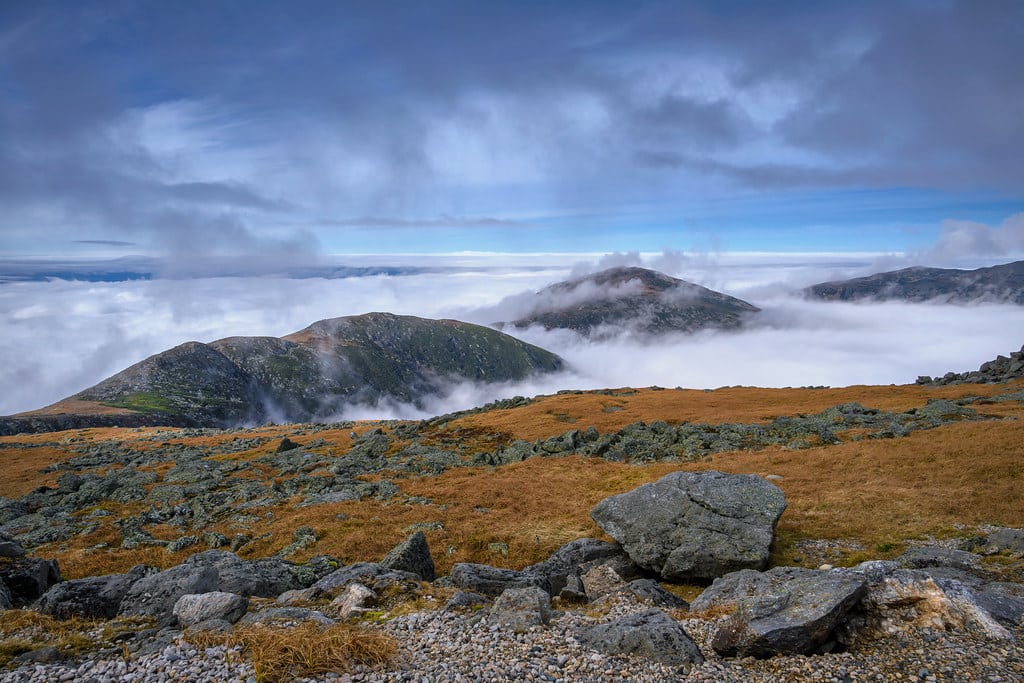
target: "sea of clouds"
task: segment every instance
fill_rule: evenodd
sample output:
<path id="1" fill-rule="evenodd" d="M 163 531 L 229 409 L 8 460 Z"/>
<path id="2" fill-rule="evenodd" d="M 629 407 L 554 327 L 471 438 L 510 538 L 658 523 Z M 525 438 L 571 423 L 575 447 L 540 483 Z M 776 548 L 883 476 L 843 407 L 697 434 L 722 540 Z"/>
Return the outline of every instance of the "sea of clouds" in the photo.
<path id="1" fill-rule="evenodd" d="M 563 373 L 505 385 L 454 384 L 446 393 L 414 406 L 385 403 L 354 408 L 335 418 L 421 417 L 471 407 L 512 395 L 533 395 L 561 390 L 638 386 L 709 388 L 732 385 L 799 386 L 911 383 L 919 376 L 974 369 L 982 362 L 1020 348 L 1024 340 L 1024 307 L 1005 304 L 963 305 L 883 303 L 824 303 L 805 300 L 796 292 L 808 284 L 884 270 L 892 261 L 870 254 L 742 254 L 696 255 L 668 252 L 660 254 L 476 254 L 357 257 L 346 260 L 351 266 L 387 266 L 398 274 L 345 277 L 219 277 L 100 282 L 54 279 L 37 282 L 10 282 L 0 285 L 0 415 L 39 408 L 81 390 L 146 357 L 188 340 L 209 341 L 232 335 L 286 335 L 320 319 L 376 311 L 487 323 L 516 318 L 533 305 L 533 292 L 560 280 L 616 265 L 643 265 L 749 301 L 763 310 L 754 323 L 741 332 L 710 332 L 645 339 L 626 332 L 620 337 L 589 342 L 568 331 L 506 330 L 518 337 L 562 355 L 570 368 Z"/>

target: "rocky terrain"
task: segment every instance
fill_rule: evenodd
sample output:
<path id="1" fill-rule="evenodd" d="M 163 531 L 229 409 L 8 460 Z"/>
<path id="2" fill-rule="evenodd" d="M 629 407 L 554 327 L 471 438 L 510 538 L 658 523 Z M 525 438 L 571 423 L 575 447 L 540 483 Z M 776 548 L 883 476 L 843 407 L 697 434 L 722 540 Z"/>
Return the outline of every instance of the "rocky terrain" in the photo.
<path id="1" fill-rule="evenodd" d="M 413 404 L 426 395 L 440 393 L 450 381 L 494 382 L 521 379 L 535 373 L 553 372 L 563 368 L 560 357 L 488 328 L 450 320 L 432 320 L 381 313 L 322 320 L 287 337 L 232 337 L 209 343 L 189 342 L 146 359 L 97 384 L 46 409 L 0 419 L 0 435 L 96 426 L 132 426 L 157 425 L 220 427 L 276 421 L 304 422 L 333 416 L 352 404 L 373 404 L 384 397 Z"/>
<path id="2" fill-rule="evenodd" d="M 927 376 L 922 376 L 917 379 L 917 384 L 936 386 L 961 384 L 996 383 L 1001 383 L 1024 377 L 1024 347 L 1019 351 L 1012 352 L 1009 356 L 1000 355 L 996 358 L 981 365 L 978 370 L 959 373 L 953 372 L 948 372 L 941 377 L 935 378 Z"/>
<path id="3" fill-rule="evenodd" d="M 802 291 L 808 298 L 835 301 L 875 300 L 895 300 L 915 302 L 934 301 L 951 303 L 990 302 L 1005 302 L 1024 304 L 1024 260 L 1005 264 L 972 270 L 946 269 L 923 267 L 914 267 L 847 280 L 815 284 Z"/>
<path id="4" fill-rule="evenodd" d="M 532 312 L 514 321 L 499 324 L 523 328 L 539 324 L 546 329 L 570 329 L 584 336 L 597 337 L 619 334 L 624 330 L 647 335 L 675 332 L 691 333 L 704 329 L 734 329 L 741 326 L 745 318 L 758 312 L 758 308 L 742 300 L 654 271 L 637 267 L 618 267 L 552 285 L 536 293 Z"/>
<path id="5" fill-rule="evenodd" d="M 1024 533 L 1019 481 L 1020 416 L 1024 414 L 1024 382 L 836 389 L 611 390 L 514 399 L 417 422 L 303 424 L 235 430 L 180 428 L 94 429 L 1 438 L 0 571 L 0 653 L 13 667 L 0 680 L 540 680 L 567 681 L 892 680 L 897 673 L 921 680 L 1017 680 L 1024 675 Z M 317 666 L 288 649 L 336 639 L 349 644 Z M 953 486 L 968 486 L 956 495 L 906 500 L 909 490 Z M 886 470 L 878 484 L 865 477 L 877 467 Z"/>

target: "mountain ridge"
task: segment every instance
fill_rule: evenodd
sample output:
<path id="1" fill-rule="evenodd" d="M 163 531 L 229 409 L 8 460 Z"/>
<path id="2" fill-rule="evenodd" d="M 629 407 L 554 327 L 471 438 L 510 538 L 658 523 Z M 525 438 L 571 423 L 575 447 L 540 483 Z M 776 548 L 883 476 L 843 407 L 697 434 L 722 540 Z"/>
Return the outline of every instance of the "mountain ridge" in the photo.
<path id="1" fill-rule="evenodd" d="M 386 399 L 415 404 L 426 395 L 443 391 L 448 381 L 505 381 L 522 379 L 534 373 L 559 371 L 565 364 L 557 355 L 489 328 L 453 320 L 435 320 L 376 312 L 319 321 L 285 337 L 229 337 L 208 343 L 187 342 L 142 360 L 93 386 L 45 408 L 0 419 L 0 433 L 92 426 L 143 426 L 152 425 L 222 427 L 268 421 L 307 422 L 337 414 L 347 407 Z"/>
<path id="2" fill-rule="evenodd" d="M 915 302 L 942 301 L 949 303 L 994 302 L 1009 302 L 1024 305 L 1024 260 L 971 270 L 917 266 L 855 278 L 819 283 L 803 289 L 803 294 L 809 298 L 833 301 L 876 300 L 880 301 L 899 300 Z"/>

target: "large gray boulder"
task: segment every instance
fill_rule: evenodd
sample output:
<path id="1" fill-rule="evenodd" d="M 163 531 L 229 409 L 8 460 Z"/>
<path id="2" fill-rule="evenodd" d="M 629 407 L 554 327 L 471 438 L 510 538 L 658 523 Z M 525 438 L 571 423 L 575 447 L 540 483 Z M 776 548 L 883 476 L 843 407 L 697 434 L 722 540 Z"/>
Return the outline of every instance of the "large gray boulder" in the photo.
<path id="1" fill-rule="evenodd" d="M 76 617 L 87 619 L 109 619 L 116 616 L 124 598 L 131 586 L 146 576 L 157 573 L 157 569 L 139 564 L 126 573 L 115 574 L 71 580 L 53 585 L 41 598 L 37 606 L 40 612 L 61 619 Z"/>
<path id="2" fill-rule="evenodd" d="M 190 564 L 186 563 L 142 578 L 132 584 L 124 596 L 119 611 L 120 616 L 152 616 L 160 619 L 169 617 L 178 599 L 187 594 L 200 594 L 217 590 L 219 579 L 218 571 L 210 566 Z"/>
<path id="3" fill-rule="evenodd" d="M 866 579 L 843 570 L 823 571 L 792 567 L 778 567 L 766 572 L 743 570 L 719 578 L 692 603 L 691 610 L 701 611 L 716 607 L 733 607 L 735 611 L 727 622 L 717 630 L 711 645 L 722 656 L 770 657 L 778 654 L 811 654 L 829 650 L 834 646 L 836 629 L 850 610 L 855 607 L 866 591 Z"/>
<path id="4" fill-rule="evenodd" d="M 191 556 L 182 564 L 193 567 L 209 567 L 217 572 L 218 579 L 216 590 L 254 597 L 275 597 L 289 590 L 301 588 L 289 563 L 278 558 L 263 558 L 255 560 L 245 560 L 230 552 L 221 550 L 208 550 Z"/>
<path id="5" fill-rule="evenodd" d="M 22 557 L 26 554 L 24 548 L 18 540 L 6 533 L 0 530 L 0 558 L 16 559 Z"/>
<path id="6" fill-rule="evenodd" d="M 49 588 L 62 580 L 56 561 L 38 558 L 22 557 L 21 558 L 0 560 L 0 583 L 5 584 L 9 594 L 10 602 L 13 607 L 25 607 L 39 599 Z"/>
<path id="7" fill-rule="evenodd" d="M 690 638 L 681 625 L 660 609 L 651 609 L 625 616 L 606 624 L 599 624 L 579 630 L 576 635 L 580 642 L 593 649 L 609 655 L 633 655 L 671 666 L 684 667 L 703 663 L 704 659 L 698 647 Z"/>
<path id="8" fill-rule="evenodd" d="M 778 487 L 755 475 L 732 475 L 714 471 L 699 472 L 676 472 L 626 493 L 606 498 L 591 511 L 591 516 L 603 530 L 620 543 L 633 561 L 641 567 L 659 573 L 663 579 L 676 582 L 707 581 L 740 569 L 763 569 L 767 563 L 775 526 L 786 507 L 784 495 Z"/>
<path id="9" fill-rule="evenodd" d="M 409 572 L 419 575 L 423 581 L 432 581 L 436 579 L 435 567 L 426 538 L 423 531 L 416 531 L 390 551 L 380 563 L 385 568 Z"/>

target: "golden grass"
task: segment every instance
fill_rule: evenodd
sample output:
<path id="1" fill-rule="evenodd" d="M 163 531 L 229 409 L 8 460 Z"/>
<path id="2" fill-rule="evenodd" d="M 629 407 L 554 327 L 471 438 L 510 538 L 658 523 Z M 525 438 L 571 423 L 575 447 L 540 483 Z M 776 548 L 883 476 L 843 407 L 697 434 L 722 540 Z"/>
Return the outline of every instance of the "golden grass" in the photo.
<path id="1" fill-rule="evenodd" d="M 658 463 L 640 466 L 582 457 L 537 458 L 497 468 L 456 468 L 437 476 L 394 479 L 402 493 L 390 503 L 369 499 L 298 508 L 298 497 L 269 509 L 252 510 L 262 519 L 249 527 L 224 521 L 206 529 L 230 536 L 241 531 L 257 538 L 238 553 L 246 557 L 270 556 L 290 543 L 295 528 L 311 525 L 318 537 L 316 544 L 287 558 L 298 562 L 316 554 L 332 554 L 344 563 L 380 559 L 418 523 L 440 523 L 444 529 L 425 531 L 440 575 L 448 572 L 455 562 L 477 562 L 517 568 L 542 560 L 563 543 L 584 536 L 602 536 L 588 511 L 605 496 L 626 491 L 678 469 L 707 469 L 778 476 L 789 505 L 777 529 L 773 562 L 790 565 L 798 542 L 808 539 L 851 539 L 862 543 L 873 557 L 897 554 L 907 539 L 969 535 L 982 523 L 1024 527 L 1024 407 L 1015 402 L 974 405 L 981 412 L 1010 419 L 957 423 L 895 439 L 868 439 L 795 451 L 781 449 L 717 454 L 709 461 L 687 464 Z M 923 405 L 928 399 L 1009 393 L 1024 386 L 1020 381 L 1006 385 L 852 387 L 822 390 L 734 388 L 712 391 L 642 390 L 626 395 L 566 394 L 542 398 L 529 406 L 468 416 L 432 433 L 429 438 L 456 447 L 492 449 L 495 438 L 543 438 L 592 424 L 605 432 L 638 420 L 749 422 L 822 410 L 849 401 L 887 410 L 903 410 Z M 66 578 L 123 571 L 140 562 L 165 568 L 206 547 L 201 544 L 171 556 L 158 546 L 123 551 L 114 520 L 139 511 L 139 504 L 104 507 L 115 513 L 95 533 L 67 540 L 65 547 L 42 547 L 37 554 L 58 559 Z M 44 448 L 1 451 L 12 466 L 0 473 L 0 496 L 39 484 L 38 467 L 74 455 L 69 449 Z M 41 444 L 69 437 L 119 441 L 129 446 L 159 430 L 94 429 L 68 433 L 1 438 Z M 351 444 L 347 427 L 289 438 L 304 443 L 323 438 L 325 452 L 344 453 Z M 217 457 L 255 458 L 276 448 L 276 439 L 295 431 L 295 426 L 280 426 L 242 435 L 269 437 L 269 443 L 245 453 Z M 224 443 L 229 435 L 178 438 L 182 443 Z M 270 477 L 270 471 L 256 465 L 232 476 Z M 400 504 L 404 495 L 430 498 L 432 505 Z M 168 539 L 191 532 L 168 528 L 149 529 Z M 380 423 L 360 423 L 353 430 L 362 433 Z M 607 405 L 622 405 L 623 411 L 604 413 Z M 110 548 L 88 551 L 88 547 L 107 542 Z M 496 552 L 494 544 L 506 544 L 507 554 Z M 848 554 L 843 563 L 865 558 Z M 577 421 L 567 425 L 565 414 Z"/>
<path id="2" fill-rule="evenodd" d="M 67 656 L 77 656 L 112 644 L 111 638 L 117 631 L 119 626 L 135 628 L 151 625 L 153 620 L 134 618 L 103 622 L 73 618 L 66 620 L 59 620 L 32 610 L 24 609 L 0 610 L 0 666 L 5 665 L 20 654 L 47 646 L 53 646 Z"/>
<path id="3" fill-rule="evenodd" d="M 259 624 L 238 626 L 226 634 L 200 633 L 188 635 L 187 640 L 200 647 L 221 644 L 229 648 L 239 647 L 249 655 L 257 680 L 261 683 L 275 683 L 318 674 L 348 671 L 355 663 L 380 668 L 395 655 L 396 647 L 394 641 L 381 632 L 346 624 L 335 624 L 325 628 L 308 621 L 298 625 L 285 627 L 267 624 Z"/>

